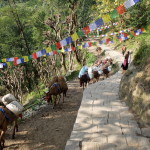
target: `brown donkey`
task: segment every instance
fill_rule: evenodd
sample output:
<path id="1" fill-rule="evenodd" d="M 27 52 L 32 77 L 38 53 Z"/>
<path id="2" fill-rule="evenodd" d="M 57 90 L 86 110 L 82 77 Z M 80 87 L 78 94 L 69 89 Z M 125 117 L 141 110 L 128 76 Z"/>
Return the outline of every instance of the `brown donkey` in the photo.
<path id="1" fill-rule="evenodd" d="M 6 133 L 8 124 L 13 122 L 15 123 L 14 125 L 12 138 L 16 137 L 15 136 L 15 129 L 17 129 L 18 131 L 17 118 L 19 118 L 15 115 L 9 110 L 5 107 L 1 106 L 0 107 L 0 119 L 1 117 L 0 122 L 0 150 L 3 150 L 5 141 L 4 139 L 5 133 Z"/>

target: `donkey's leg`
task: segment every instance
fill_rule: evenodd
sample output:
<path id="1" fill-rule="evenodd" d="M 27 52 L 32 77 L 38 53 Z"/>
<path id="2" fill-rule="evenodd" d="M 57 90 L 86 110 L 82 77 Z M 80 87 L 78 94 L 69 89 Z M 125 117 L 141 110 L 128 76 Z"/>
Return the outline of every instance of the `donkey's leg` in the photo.
<path id="1" fill-rule="evenodd" d="M 0 150 L 3 150 L 4 146 L 5 148 L 4 142 L 5 144 L 4 136 L 6 131 L 4 130 L 1 131 L 0 140 Z"/>
<path id="2" fill-rule="evenodd" d="M 14 122 L 13 132 L 12 137 L 13 140 L 15 137 L 15 131 L 18 132 L 18 129 L 17 118 Z"/>

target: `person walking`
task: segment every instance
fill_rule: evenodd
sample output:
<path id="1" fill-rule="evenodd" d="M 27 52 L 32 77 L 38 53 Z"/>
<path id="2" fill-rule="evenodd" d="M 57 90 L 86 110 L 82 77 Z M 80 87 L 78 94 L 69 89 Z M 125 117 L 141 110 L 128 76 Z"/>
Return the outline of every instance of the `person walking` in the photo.
<path id="1" fill-rule="evenodd" d="M 129 60 L 128 61 L 130 53 L 129 51 L 128 51 L 124 58 L 124 61 L 121 66 L 122 70 L 122 73 L 125 73 L 128 68 Z"/>
<path id="2" fill-rule="evenodd" d="M 122 51 L 123 57 L 126 51 L 126 46 L 124 44 L 122 47 Z"/>

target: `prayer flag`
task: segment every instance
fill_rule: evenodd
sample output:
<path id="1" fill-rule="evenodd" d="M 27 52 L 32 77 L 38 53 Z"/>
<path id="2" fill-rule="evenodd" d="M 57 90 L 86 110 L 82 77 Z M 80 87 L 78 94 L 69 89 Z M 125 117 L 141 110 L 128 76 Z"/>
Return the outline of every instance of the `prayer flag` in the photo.
<path id="1" fill-rule="evenodd" d="M 24 60 L 24 62 L 28 62 L 29 60 L 28 56 L 23 56 Z"/>
<path id="2" fill-rule="evenodd" d="M 34 59 L 37 59 L 38 58 L 36 53 L 35 51 L 32 55 L 33 60 Z"/>
<path id="3" fill-rule="evenodd" d="M 61 52 L 65 52 L 64 49 L 61 49 Z"/>
<path id="4" fill-rule="evenodd" d="M 52 50 L 56 50 L 56 45 L 53 44 L 52 46 L 51 44 L 51 48 Z"/>
<path id="5" fill-rule="evenodd" d="M 75 47 L 71 47 L 72 51 L 75 51 Z"/>
<path id="6" fill-rule="evenodd" d="M 76 32 L 75 33 L 71 35 L 72 40 L 75 41 L 78 39 L 79 39 L 79 38 Z"/>
<path id="7" fill-rule="evenodd" d="M 88 42 L 90 48 L 92 45 L 92 43 L 90 42 Z"/>
<path id="8" fill-rule="evenodd" d="M 6 60 L 7 62 L 14 61 L 14 58 L 6 58 Z"/>
<path id="9" fill-rule="evenodd" d="M 131 7 L 135 4 L 134 0 L 128 0 L 124 2 L 124 5 L 126 9 L 127 9 Z"/>
<path id="10" fill-rule="evenodd" d="M 0 63 L 0 68 L 3 68 L 3 63 Z"/>
<path id="11" fill-rule="evenodd" d="M 68 52 L 68 48 L 67 49 L 66 47 L 65 52 Z"/>
<path id="12" fill-rule="evenodd" d="M 113 10 L 110 14 L 110 17 L 113 19 L 119 16 L 117 11 L 115 10 L 117 9 Z"/>
<path id="13" fill-rule="evenodd" d="M 58 53 L 57 52 L 55 49 L 53 52 L 54 55 Z"/>
<path id="14" fill-rule="evenodd" d="M 66 40 L 67 44 L 71 44 L 73 42 L 71 37 L 67 37 Z"/>
<path id="15" fill-rule="evenodd" d="M 41 51 L 37 51 L 39 52 L 36 52 L 36 54 L 38 58 L 42 56 L 42 55 Z"/>
<path id="16" fill-rule="evenodd" d="M 48 53 L 52 51 L 51 48 L 52 47 L 47 47 L 46 49 L 46 53 Z"/>
<path id="17" fill-rule="evenodd" d="M 41 50 L 42 55 L 45 55 L 46 53 L 46 49 L 42 49 L 44 50 Z"/>
<path id="18" fill-rule="evenodd" d="M 62 47 L 60 42 L 57 42 L 56 44 L 56 48 L 59 49 Z"/>
<path id="19" fill-rule="evenodd" d="M 97 27 L 104 25 L 104 23 L 102 19 L 101 18 L 97 20 L 96 19 L 95 23 Z"/>
<path id="20" fill-rule="evenodd" d="M 90 30 L 89 26 L 85 26 L 87 27 L 82 28 L 82 31 L 85 33 L 83 34 L 87 34 L 91 31 Z"/>
<path id="21" fill-rule="evenodd" d="M 60 43 L 62 47 L 67 45 L 67 43 L 66 39 L 64 39 L 60 41 Z"/>
<path id="22" fill-rule="evenodd" d="M 92 31 L 96 29 L 97 27 L 96 23 L 95 22 L 89 25 L 90 31 Z"/>
<path id="23" fill-rule="evenodd" d="M 2 62 L 6 62 L 6 58 L 4 58 L 3 57 Z"/>
<path id="24" fill-rule="evenodd" d="M 119 15 L 120 14 L 121 15 L 122 14 L 126 11 L 124 5 L 121 5 L 116 8 L 116 9 Z"/>
<path id="25" fill-rule="evenodd" d="M 81 37 L 85 35 L 83 31 L 81 30 L 77 32 L 78 36 Z"/>
<path id="26" fill-rule="evenodd" d="M 10 62 L 6 62 L 7 66 L 10 66 L 11 65 Z"/>
<path id="27" fill-rule="evenodd" d="M 108 14 L 104 15 L 102 17 L 104 23 L 106 23 L 110 21 L 111 21 L 110 15 Z"/>
<path id="28" fill-rule="evenodd" d="M 139 2 L 139 0 L 134 0 L 135 3 Z"/>

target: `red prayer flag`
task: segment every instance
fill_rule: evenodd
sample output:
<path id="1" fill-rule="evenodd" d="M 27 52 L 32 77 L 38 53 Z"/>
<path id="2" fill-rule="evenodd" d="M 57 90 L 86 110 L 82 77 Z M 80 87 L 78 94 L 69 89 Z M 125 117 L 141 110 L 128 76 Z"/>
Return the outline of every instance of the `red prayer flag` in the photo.
<path id="1" fill-rule="evenodd" d="M 145 29 L 143 28 L 141 28 L 142 33 Z"/>
<path id="2" fill-rule="evenodd" d="M 116 9 L 119 15 L 123 14 L 126 10 L 124 6 L 125 5 L 121 5 L 116 8 Z"/>
<path id="3" fill-rule="evenodd" d="M 125 36 L 123 37 L 127 37 L 129 35 L 126 33 L 121 33 Z"/>
<path id="4" fill-rule="evenodd" d="M 72 51 L 75 51 L 75 47 L 71 47 Z"/>
<path id="5" fill-rule="evenodd" d="M 87 27 L 82 28 L 82 32 L 83 31 L 85 35 L 89 33 L 90 31 L 90 30 L 89 26 L 85 26 Z"/>
<path id="6" fill-rule="evenodd" d="M 106 39 L 106 44 L 109 44 L 110 39 Z"/>
<path id="7" fill-rule="evenodd" d="M 37 59 L 38 58 L 36 53 L 35 51 L 32 55 L 33 60 L 34 59 Z"/>
<path id="8" fill-rule="evenodd" d="M 53 52 L 54 55 L 58 53 L 57 52 L 55 49 Z"/>
<path id="9" fill-rule="evenodd" d="M 15 67 L 17 65 L 17 61 L 18 57 L 14 57 L 14 63 L 13 63 Z"/>
<path id="10" fill-rule="evenodd" d="M 59 41 L 57 44 L 56 42 L 56 48 L 59 49 L 62 47 Z"/>
<path id="11" fill-rule="evenodd" d="M 90 42 L 88 42 L 90 48 L 92 45 L 92 43 Z"/>

